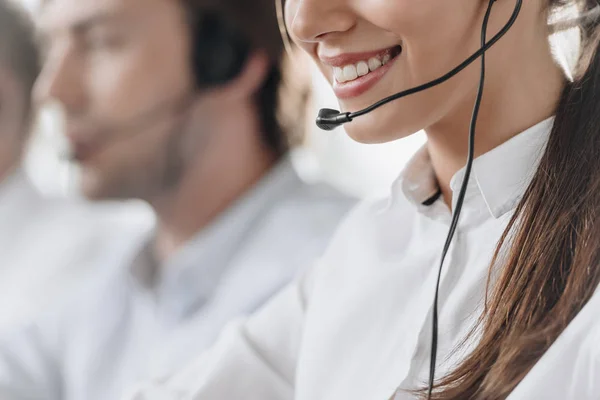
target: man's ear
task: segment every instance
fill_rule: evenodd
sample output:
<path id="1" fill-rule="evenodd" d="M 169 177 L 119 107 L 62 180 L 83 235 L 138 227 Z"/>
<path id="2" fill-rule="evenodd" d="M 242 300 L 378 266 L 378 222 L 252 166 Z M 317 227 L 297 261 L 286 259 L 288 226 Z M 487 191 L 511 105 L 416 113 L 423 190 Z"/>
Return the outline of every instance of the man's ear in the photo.
<path id="1" fill-rule="evenodd" d="M 268 75 L 271 65 L 270 60 L 265 51 L 252 51 L 249 55 L 243 67 L 238 75 L 231 81 L 220 87 L 220 91 L 225 98 L 250 98 L 260 89 Z"/>

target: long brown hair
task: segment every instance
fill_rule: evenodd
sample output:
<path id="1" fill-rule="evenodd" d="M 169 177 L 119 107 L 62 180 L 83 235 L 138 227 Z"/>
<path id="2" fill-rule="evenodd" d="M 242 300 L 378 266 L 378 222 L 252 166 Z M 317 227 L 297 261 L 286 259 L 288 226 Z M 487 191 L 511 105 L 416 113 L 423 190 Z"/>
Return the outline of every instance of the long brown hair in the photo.
<path id="1" fill-rule="evenodd" d="M 433 398 L 441 400 L 504 399 L 510 394 L 592 296 L 600 281 L 600 53 L 600 21 L 596 18 L 586 18 L 581 23 L 582 52 L 575 78 L 564 87 L 555 114 L 555 121 L 546 150 L 538 170 L 501 239 L 492 263 L 495 277 L 493 285 L 488 287 L 489 291 L 480 325 L 481 338 L 475 349 L 462 364 L 438 383 Z M 575 2 L 583 15 L 598 6 L 598 0 L 547 0 L 548 11 Z"/>

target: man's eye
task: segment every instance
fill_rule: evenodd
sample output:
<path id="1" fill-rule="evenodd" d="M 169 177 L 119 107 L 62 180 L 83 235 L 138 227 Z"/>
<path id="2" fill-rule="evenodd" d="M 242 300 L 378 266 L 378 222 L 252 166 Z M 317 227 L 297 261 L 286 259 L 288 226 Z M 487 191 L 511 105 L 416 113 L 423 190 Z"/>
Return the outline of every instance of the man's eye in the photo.
<path id="1" fill-rule="evenodd" d="M 88 50 L 95 51 L 110 50 L 114 50 L 118 49 L 123 46 L 124 42 L 124 38 L 120 35 L 116 34 L 107 34 L 104 33 L 100 34 L 92 34 L 86 37 L 84 41 L 84 47 Z"/>

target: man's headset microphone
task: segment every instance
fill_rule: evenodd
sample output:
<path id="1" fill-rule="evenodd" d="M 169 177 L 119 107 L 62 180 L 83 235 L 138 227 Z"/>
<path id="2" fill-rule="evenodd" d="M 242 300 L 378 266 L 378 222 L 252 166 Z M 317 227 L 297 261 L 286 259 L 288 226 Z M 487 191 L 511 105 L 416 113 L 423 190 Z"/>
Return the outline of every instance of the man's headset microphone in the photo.
<path id="1" fill-rule="evenodd" d="M 490 0 L 482 23 L 481 36 L 481 47 L 463 62 L 443 76 L 421 85 L 398 93 L 385 98 L 365 109 L 354 112 L 342 112 L 330 109 L 321 109 L 316 120 L 316 124 L 320 129 L 330 131 L 361 116 L 369 113 L 387 104 L 410 95 L 424 91 L 441 84 L 455 76 L 478 59 L 481 63 L 479 85 L 470 125 L 468 144 L 468 153 L 464 179 L 460 189 L 449 230 L 443 249 L 439 266 L 434 298 L 432 308 L 432 330 L 430 367 L 428 383 L 428 396 L 430 400 L 435 384 L 435 375 L 437 352 L 438 330 L 438 302 L 440 281 L 443 265 L 457 227 L 470 177 L 474 158 L 474 146 L 476 126 L 485 80 L 485 53 L 507 33 L 516 21 L 522 6 L 522 0 L 517 0 L 512 14 L 507 22 L 497 34 L 487 41 L 486 36 L 487 28 L 493 5 L 497 0 Z"/>
<path id="2" fill-rule="evenodd" d="M 110 126 L 107 130 L 112 136 L 119 137 L 111 145 L 140 135 L 164 118 L 177 116 L 175 125 L 172 129 L 174 134 L 178 133 L 183 129 L 193 102 L 199 90 L 214 87 L 228 83 L 240 74 L 247 60 L 250 50 L 250 44 L 240 31 L 216 11 L 203 9 L 193 6 L 188 6 L 187 13 L 191 37 L 191 60 L 194 88 L 174 98 L 162 101 L 146 110 L 141 112 L 124 123 Z M 77 161 L 73 149 L 69 149 L 61 156 L 68 161 Z M 103 139 L 108 139 L 108 132 Z"/>

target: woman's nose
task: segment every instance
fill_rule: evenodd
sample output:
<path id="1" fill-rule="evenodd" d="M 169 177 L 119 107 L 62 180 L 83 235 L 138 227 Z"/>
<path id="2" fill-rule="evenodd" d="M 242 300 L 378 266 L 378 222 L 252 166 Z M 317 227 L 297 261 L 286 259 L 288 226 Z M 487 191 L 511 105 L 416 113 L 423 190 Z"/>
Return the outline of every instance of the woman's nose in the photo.
<path id="1" fill-rule="evenodd" d="M 351 10 L 346 4 L 347 0 L 291 0 L 288 12 L 291 22 L 289 27 L 292 36 L 297 40 L 301 42 L 317 42 L 329 34 L 344 32 L 349 30 L 355 25 L 355 18 Z"/>

